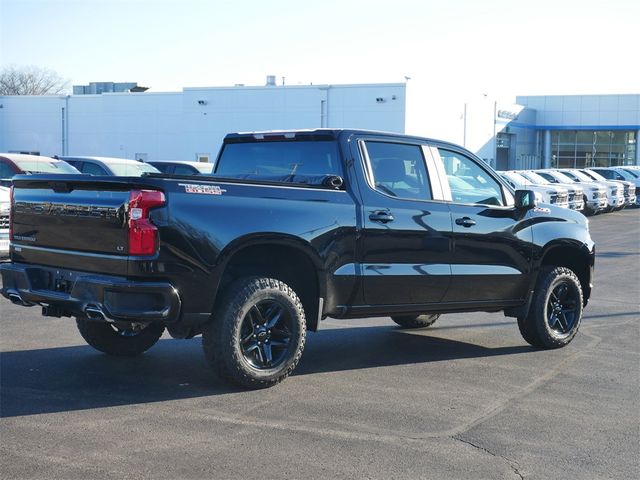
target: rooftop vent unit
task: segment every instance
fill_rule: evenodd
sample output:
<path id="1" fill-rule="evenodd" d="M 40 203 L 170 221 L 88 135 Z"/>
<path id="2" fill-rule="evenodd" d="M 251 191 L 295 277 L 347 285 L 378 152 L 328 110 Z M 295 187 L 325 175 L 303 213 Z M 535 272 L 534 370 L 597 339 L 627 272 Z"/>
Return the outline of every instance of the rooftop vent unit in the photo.
<path id="1" fill-rule="evenodd" d="M 276 86 L 276 76 L 274 75 L 267 75 L 266 80 L 266 86 Z"/>

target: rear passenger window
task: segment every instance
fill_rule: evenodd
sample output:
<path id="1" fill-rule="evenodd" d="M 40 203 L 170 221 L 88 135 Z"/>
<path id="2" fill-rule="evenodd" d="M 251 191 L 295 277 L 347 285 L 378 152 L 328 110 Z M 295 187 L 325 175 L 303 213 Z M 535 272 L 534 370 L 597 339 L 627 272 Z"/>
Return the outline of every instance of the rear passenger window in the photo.
<path id="1" fill-rule="evenodd" d="M 107 175 L 104 169 L 101 167 L 95 164 L 87 162 L 84 162 L 83 166 L 82 167 L 82 172 L 86 174 L 98 176 L 102 176 Z"/>
<path id="2" fill-rule="evenodd" d="M 177 175 L 195 175 L 197 174 L 192 167 L 188 166 L 178 165 L 176 165 L 173 173 Z"/>
<path id="3" fill-rule="evenodd" d="M 473 160 L 465 155 L 440 148 L 438 148 L 439 153 L 443 163 L 451 193 L 453 202 L 459 203 L 493 205 L 504 205 L 501 185 Z"/>
<path id="4" fill-rule="evenodd" d="M 431 199 L 431 192 L 425 163 L 420 146 L 397 143 L 370 141 L 366 141 L 365 144 L 370 164 L 375 190 L 387 195 L 400 198 L 424 200 Z"/>

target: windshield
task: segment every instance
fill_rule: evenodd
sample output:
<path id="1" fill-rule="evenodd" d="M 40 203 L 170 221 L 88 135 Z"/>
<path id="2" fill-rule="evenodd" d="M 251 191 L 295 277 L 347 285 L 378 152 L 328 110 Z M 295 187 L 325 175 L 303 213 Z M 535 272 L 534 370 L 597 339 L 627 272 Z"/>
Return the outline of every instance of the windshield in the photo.
<path id="1" fill-rule="evenodd" d="M 636 178 L 640 178 L 640 171 L 635 171 L 630 169 L 626 169 L 625 167 L 624 171 L 632 175 Z"/>
<path id="2" fill-rule="evenodd" d="M 596 172 L 592 170 L 586 170 L 582 172 L 582 173 L 592 178 L 597 181 L 608 181 L 608 180 Z"/>
<path id="3" fill-rule="evenodd" d="M 579 182 L 581 180 L 572 172 L 563 171 L 564 175 L 571 179 L 571 180 L 575 182 Z"/>
<path id="4" fill-rule="evenodd" d="M 130 163 L 107 163 L 106 165 L 109 169 L 113 171 L 114 175 L 119 176 L 140 176 L 144 173 L 150 172 L 151 173 L 160 173 L 158 169 L 151 165 L 146 163 L 138 162 L 134 163 L 132 162 Z"/>
<path id="5" fill-rule="evenodd" d="M 62 161 L 52 159 L 30 160 L 14 159 L 13 161 L 23 172 L 30 173 L 44 173 L 67 174 L 80 174 L 80 172 L 72 166 Z"/>
<path id="6" fill-rule="evenodd" d="M 522 172 L 521 174 L 535 184 L 544 185 L 548 185 L 551 183 L 550 182 L 546 180 L 546 179 L 534 172 L 528 171 L 526 172 Z"/>
<path id="7" fill-rule="evenodd" d="M 594 182 L 594 179 L 583 173 L 579 171 L 573 171 L 569 172 L 562 172 L 569 176 L 572 176 L 572 178 L 577 178 L 579 182 L 580 181 L 587 182 Z"/>
<path id="8" fill-rule="evenodd" d="M 615 171 L 625 178 L 625 180 L 629 180 L 634 181 L 635 179 L 635 177 L 625 170 L 621 169 L 616 169 Z"/>
<path id="9" fill-rule="evenodd" d="M 515 184 L 519 186 L 525 186 L 531 184 L 532 182 L 524 177 L 518 173 L 514 172 L 503 172 L 503 175 L 507 177 L 509 179 Z"/>
<path id="10" fill-rule="evenodd" d="M 564 183 L 571 183 L 575 182 L 575 180 L 566 175 L 565 172 L 554 171 L 552 174 L 559 182 Z"/>

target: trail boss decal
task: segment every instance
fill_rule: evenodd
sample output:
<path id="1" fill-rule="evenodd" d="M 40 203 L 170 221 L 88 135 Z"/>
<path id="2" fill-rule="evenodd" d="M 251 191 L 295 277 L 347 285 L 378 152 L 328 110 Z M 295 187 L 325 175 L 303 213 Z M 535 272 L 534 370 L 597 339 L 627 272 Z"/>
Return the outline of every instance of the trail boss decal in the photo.
<path id="1" fill-rule="evenodd" d="M 210 185 L 188 184 L 178 184 L 184 187 L 186 193 L 200 194 L 213 195 L 221 195 L 227 191 L 216 185 Z"/>
<path id="2" fill-rule="evenodd" d="M 552 211 L 548 208 L 542 207 L 535 207 L 534 210 L 536 212 L 547 214 L 548 214 Z"/>

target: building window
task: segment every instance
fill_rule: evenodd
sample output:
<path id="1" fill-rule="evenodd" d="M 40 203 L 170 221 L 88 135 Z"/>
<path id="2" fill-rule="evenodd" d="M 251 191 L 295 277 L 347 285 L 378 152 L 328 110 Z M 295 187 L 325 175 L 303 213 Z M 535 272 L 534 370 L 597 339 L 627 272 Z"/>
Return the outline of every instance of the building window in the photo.
<path id="1" fill-rule="evenodd" d="M 635 163 L 636 147 L 636 134 L 632 131 L 556 131 L 552 132 L 552 167 L 557 168 L 582 168 L 594 166 L 607 166 L 630 165 Z"/>

